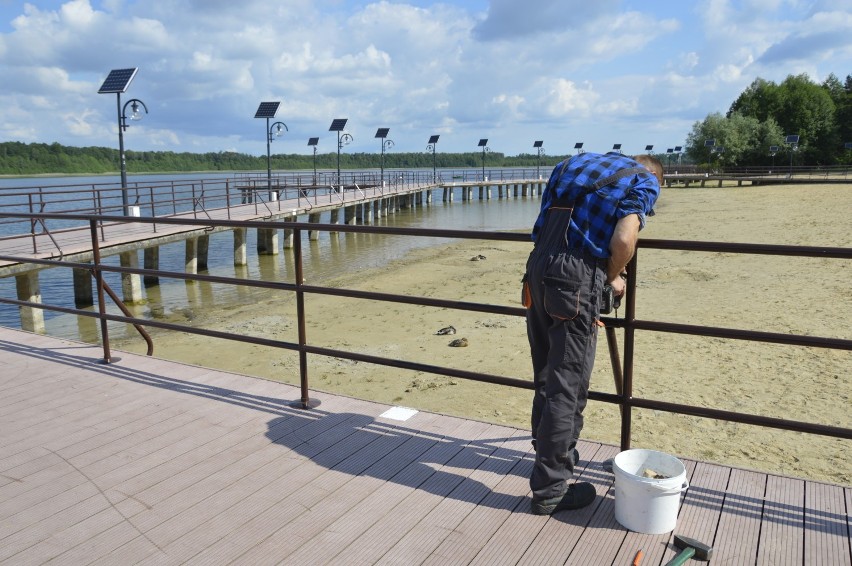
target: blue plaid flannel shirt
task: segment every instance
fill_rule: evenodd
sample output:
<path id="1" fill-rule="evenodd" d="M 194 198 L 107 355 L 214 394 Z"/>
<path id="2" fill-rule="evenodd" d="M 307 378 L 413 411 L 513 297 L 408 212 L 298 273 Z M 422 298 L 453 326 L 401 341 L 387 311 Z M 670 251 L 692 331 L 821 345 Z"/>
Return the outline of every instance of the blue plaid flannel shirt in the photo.
<path id="1" fill-rule="evenodd" d="M 659 195 L 660 187 L 656 177 L 649 171 L 627 176 L 584 196 L 587 187 L 623 169 L 641 167 L 636 161 L 618 153 L 597 154 L 588 152 L 569 158 L 564 174 L 560 175 L 565 162 L 560 162 L 554 169 L 543 194 L 540 212 L 532 230 L 532 238 L 535 242 L 546 214 L 556 198 L 576 201 L 568 230 L 568 244 L 570 248 L 581 248 L 600 258 L 610 258 L 609 246 L 617 221 L 630 214 L 638 214 L 641 228 L 645 226 L 646 216 L 653 215 L 653 207 Z"/>

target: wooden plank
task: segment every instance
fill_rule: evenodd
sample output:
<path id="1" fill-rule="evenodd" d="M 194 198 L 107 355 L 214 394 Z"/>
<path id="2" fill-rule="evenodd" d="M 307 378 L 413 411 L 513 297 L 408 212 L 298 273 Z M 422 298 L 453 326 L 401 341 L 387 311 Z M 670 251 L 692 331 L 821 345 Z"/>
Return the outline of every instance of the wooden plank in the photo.
<path id="1" fill-rule="evenodd" d="M 470 445 L 479 446 L 478 440 L 492 437 L 500 427 L 483 423 L 478 423 L 463 434 L 449 440 L 456 445 L 455 455 L 444 464 L 432 467 L 426 461 L 421 464 L 430 468 L 432 472 L 426 480 L 408 493 L 392 510 L 387 508 L 387 514 L 367 529 L 357 540 L 350 544 L 338 554 L 338 560 L 349 563 L 373 564 L 391 548 L 465 479 L 472 473 L 480 459 L 476 450 Z"/>
<path id="2" fill-rule="evenodd" d="M 465 436 L 472 430 L 469 424 L 461 420 L 441 418 L 438 422 L 444 421 L 443 432 L 447 438 L 432 434 L 417 436 L 403 468 L 391 476 L 390 480 L 385 482 L 359 503 L 329 523 L 313 538 L 299 540 L 299 545 L 292 553 L 282 558 L 284 564 L 334 563 L 335 557 L 351 544 L 355 543 L 371 528 L 395 509 L 399 508 L 402 501 L 432 476 L 439 467 L 452 459 L 463 448 L 453 439 Z"/>
<path id="3" fill-rule="evenodd" d="M 493 431 L 501 437 L 484 445 L 480 443 L 478 447 L 474 449 L 480 461 L 470 464 L 478 467 L 466 478 L 442 501 L 385 554 L 376 564 L 422 563 L 464 519 L 468 515 L 479 505 L 503 476 L 512 468 L 524 454 L 526 450 L 519 450 L 519 444 L 525 447 L 529 442 L 529 434 L 525 431 L 504 428 Z"/>
<path id="4" fill-rule="evenodd" d="M 767 484 L 757 563 L 778 566 L 797 566 L 804 563 L 804 481 L 770 475 L 767 478 Z"/>
<path id="5" fill-rule="evenodd" d="M 766 485 L 766 474 L 736 469 L 732 469 L 714 544 L 714 560 L 720 563 L 743 564 L 754 564 L 757 559 L 757 554 Z"/>
<path id="6" fill-rule="evenodd" d="M 850 566 L 852 559 L 850 547 L 851 536 L 849 530 L 844 489 L 843 487 L 808 481 L 805 485 L 804 534 L 805 564 L 831 564 L 835 566 Z"/>
<path id="7" fill-rule="evenodd" d="M 713 546 L 724 500 L 731 469 L 730 468 L 699 462 L 696 466 L 691 478 L 689 488 L 684 496 L 676 527 L 674 532 L 697 540 L 708 545 Z M 671 560 L 681 552 L 671 542 L 663 556 L 666 561 Z"/>

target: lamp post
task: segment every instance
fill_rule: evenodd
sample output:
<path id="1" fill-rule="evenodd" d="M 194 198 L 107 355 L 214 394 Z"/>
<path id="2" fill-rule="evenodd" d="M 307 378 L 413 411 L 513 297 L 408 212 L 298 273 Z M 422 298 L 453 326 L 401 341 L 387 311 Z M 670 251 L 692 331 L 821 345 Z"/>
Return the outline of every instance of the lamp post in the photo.
<path id="1" fill-rule="evenodd" d="M 436 149 L 437 143 L 439 139 L 439 135 L 432 135 L 429 139 L 427 147 L 427 151 L 431 150 L 433 157 L 433 183 L 437 183 L 436 162 Z"/>
<path id="2" fill-rule="evenodd" d="M 800 135 L 787 135 L 785 139 L 785 145 L 788 145 L 789 149 L 790 157 L 790 161 L 789 178 L 792 178 L 793 174 L 793 153 L 798 150 L 799 145 L 799 141 Z"/>
<path id="3" fill-rule="evenodd" d="M 577 150 L 577 155 L 579 155 L 585 152 L 583 148 L 584 142 L 576 142 L 573 149 Z"/>
<path id="4" fill-rule="evenodd" d="M 715 145 L 715 139 L 711 138 L 712 139 L 706 139 L 704 143 L 704 148 L 709 148 L 708 161 L 708 168 L 707 175 L 709 176 L 710 169 L 712 165 L 711 162 L 714 151 Z"/>
<path id="5" fill-rule="evenodd" d="M 270 147 L 272 135 L 272 129 L 270 126 L 270 119 L 275 117 L 281 104 L 280 101 L 272 101 L 268 102 L 260 102 L 254 118 L 265 118 L 266 122 L 267 162 L 267 189 L 271 196 L 271 166 Z M 278 126 L 279 135 L 282 126 Z M 280 121 L 275 124 L 279 124 L 284 125 Z M 286 130 L 286 125 L 283 126 Z"/>
<path id="6" fill-rule="evenodd" d="M 383 178 L 384 174 L 384 157 L 385 149 L 389 149 L 394 146 L 394 141 L 386 139 L 389 132 L 389 128 L 378 128 L 374 138 L 381 139 L 381 161 L 380 186 L 384 188 L 384 182 Z"/>
<path id="7" fill-rule="evenodd" d="M 770 155 L 772 158 L 772 168 L 774 171 L 775 161 L 775 157 L 778 152 L 780 148 L 776 145 L 772 145 L 769 149 Z M 772 171 L 769 172 L 772 173 Z"/>
<path id="8" fill-rule="evenodd" d="M 338 187 L 342 187 L 341 179 L 340 156 L 341 150 L 344 145 L 347 145 L 353 141 L 353 137 L 349 134 L 343 131 L 348 120 L 349 119 L 334 119 L 328 131 L 333 131 L 337 132 L 337 181 Z"/>
<path id="9" fill-rule="evenodd" d="M 130 120 L 139 121 L 143 116 L 139 111 L 141 107 L 147 115 L 148 110 L 145 104 L 139 99 L 131 99 L 122 106 L 121 101 L 121 93 L 125 93 L 139 68 L 128 68 L 111 70 L 97 93 L 115 93 L 117 97 L 117 110 L 121 183 L 122 211 L 123 216 L 129 216 L 129 205 L 127 189 L 126 157 L 125 155 L 123 133 L 128 128 L 126 110 L 129 105 L 131 109 Z"/>
<path id="10" fill-rule="evenodd" d="M 317 148 L 319 137 L 310 137 L 307 145 L 313 148 L 313 185 L 317 185 L 317 166 L 316 164 Z"/>
<path id="11" fill-rule="evenodd" d="M 682 146 L 675 146 L 674 148 L 674 152 L 676 155 L 676 164 L 679 168 L 681 161 Z"/>
<path id="12" fill-rule="evenodd" d="M 482 148 L 482 178 L 483 182 L 486 180 L 485 175 L 485 157 L 487 152 L 490 152 L 490 150 L 487 146 L 488 139 L 480 139 L 477 146 Z"/>
<path id="13" fill-rule="evenodd" d="M 280 121 L 274 122 L 270 127 L 268 124 L 269 119 L 267 117 L 267 123 L 268 127 L 267 134 L 267 178 L 268 190 L 270 194 L 270 199 L 272 194 L 271 185 L 271 142 L 273 141 L 273 137 L 280 137 L 284 131 L 289 131 L 287 125 Z"/>
<path id="14" fill-rule="evenodd" d="M 622 145 L 621 143 L 618 143 L 614 144 L 612 150 L 610 151 L 620 154 L 622 154 Z"/>
<path id="15" fill-rule="evenodd" d="M 541 158 L 544 153 L 543 143 L 542 139 L 537 141 L 535 141 L 533 147 L 536 148 L 538 157 L 537 164 L 537 176 L 540 180 L 541 177 L 540 172 Z"/>
<path id="16" fill-rule="evenodd" d="M 652 153 L 653 149 L 654 146 L 651 144 L 649 144 L 645 146 L 645 150 L 649 155 Z"/>
<path id="17" fill-rule="evenodd" d="M 666 159 L 667 157 L 666 168 L 669 169 L 670 167 L 670 160 L 672 153 L 673 155 L 674 149 L 672 148 L 668 148 L 666 152 Z"/>

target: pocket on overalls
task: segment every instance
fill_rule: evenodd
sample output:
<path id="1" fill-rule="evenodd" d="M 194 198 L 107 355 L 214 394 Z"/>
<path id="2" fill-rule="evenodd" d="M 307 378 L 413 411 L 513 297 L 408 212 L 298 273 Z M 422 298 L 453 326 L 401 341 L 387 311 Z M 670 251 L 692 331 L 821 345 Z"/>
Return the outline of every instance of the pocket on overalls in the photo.
<path id="1" fill-rule="evenodd" d="M 552 317 L 556 319 L 567 320 L 571 320 L 577 317 L 580 312 L 580 294 L 581 282 L 559 278 L 552 276 L 545 276 L 542 280 L 544 288 L 544 307 L 546 312 Z"/>

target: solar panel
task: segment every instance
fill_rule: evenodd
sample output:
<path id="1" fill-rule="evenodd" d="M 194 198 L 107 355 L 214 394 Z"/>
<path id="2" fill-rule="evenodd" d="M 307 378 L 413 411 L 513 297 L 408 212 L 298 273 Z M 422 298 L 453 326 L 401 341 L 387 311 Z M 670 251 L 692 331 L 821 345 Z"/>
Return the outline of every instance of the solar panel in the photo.
<path id="1" fill-rule="evenodd" d="M 431 135 L 428 142 L 429 144 L 433 144 L 437 143 L 440 136 L 438 135 Z"/>
<path id="2" fill-rule="evenodd" d="M 135 75 L 138 69 L 139 68 L 128 68 L 126 69 L 121 69 L 111 70 L 104 82 L 98 91 L 98 93 L 122 93 L 126 91 Z"/>
<path id="3" fill-rule="evenodd" d="M 536 148 L 544 147 L 543 146 L 543 141 L 541 140 L 537 140 L 539 141 L 534 141 L 533 147 Z"/>
<path id="4" fill-rule="evenodd" d="M 307 144 L 309 146 L 314 146 L 318 145 L 318 142 L 319 138 L 317 137 L 310 137 Z"/>
<path id="5" fill-rule="evenodd" d="M 488 139 L 480 139 L 478 143 L 478 147 L 484 147 L 487 145 L 488 141 Z"/>
<path id="6" fill-rule="evenodd" d="M 614 144 L 612 149 L 615 150 L 621 150 L 622 146 L 622 144 L 618 143 L 619 144 Z"/>
<path id="7" fill-rule="evenodd" d="M 706 139 L 704 145 L 706 147 L 711 147 L 715 146 L 715 139 Z"/>
<path id="8" fill-rule="evenodd" d="M 785 143 L 789 144 L 798 143 L 799 141 L 799 135 L 787 135 L 785 139 Z"/>
<path id="9" fill-rule="evenodd" d="M 389 128 L 378 128 L 376 134 L 375 133 L 375 138 L 386 138 L 389 132 Z"/>
<path id="10" fill-rule="evenodd" d="M 668 154 L 670 154 L 674 152 L 674 149 L 670 148 L 668 148 L 666 152 Z"/>
<path id="11" fill-rule="evenodd" d="M 675 146 L 674 151 L 678 153 L 680 153 L 682 150 L 682 146 Z"/>
<path id="12" fill-rule="evenodd" d="M 645 151 L 652 151 L 654 146 L 652 145 L 646 145 L 645 147 Z"/>
<path id="13" fill-rule="evenodd" d="M 769 151 L 773 153 L 777 153 L 779 150 L 779 146 L 775 145 L 771 146 L 770 145 Z"/>
<path id="14" fill-rule="evenodd" d="M 852 149 L 852 142 L 847 142 L 844 144 L 844 148 L 847 149 Z"/>
<path id="15" fill-rule="evenodd" d="M 334 119 L 328 131 L 343 131 L 348 119 Z"/>
<path id="16" fill-rule="evenodd" d="M 258 108 L 254 117 L 257 118 L 274 118 L 280 106 L 280 101 L 274 102 L 261 102 Z"/>
<path id="17" fill-rule="evenodd" d="M 585 142 L 578 142 L 576 143 L 575 144 L 574 149 L 580 149 L 583 147 L 584 143 Z"/>

